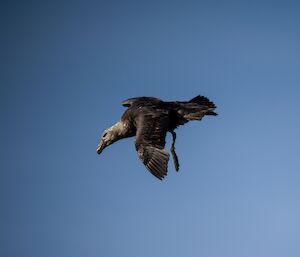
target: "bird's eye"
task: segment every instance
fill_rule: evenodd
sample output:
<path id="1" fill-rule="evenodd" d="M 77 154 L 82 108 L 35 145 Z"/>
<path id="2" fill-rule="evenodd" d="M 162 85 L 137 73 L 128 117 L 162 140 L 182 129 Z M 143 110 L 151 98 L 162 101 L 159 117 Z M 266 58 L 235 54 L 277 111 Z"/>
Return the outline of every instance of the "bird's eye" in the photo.
<path id="1" fill-rule="evenodd" d="M 106 137 L 107 133 L 108 132 L 105 132 L 102 137 L 104 137 L 102 138 Z"/>

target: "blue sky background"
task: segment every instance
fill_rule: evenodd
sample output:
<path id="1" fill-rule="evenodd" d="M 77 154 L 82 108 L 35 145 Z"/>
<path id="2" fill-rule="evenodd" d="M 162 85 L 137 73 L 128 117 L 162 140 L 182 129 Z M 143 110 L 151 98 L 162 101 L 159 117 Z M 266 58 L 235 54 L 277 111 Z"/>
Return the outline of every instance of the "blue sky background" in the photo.
<path id="1" fill-rule="evenodd" d="M 243 257 L 300 257 L 300 135 L 300 100 L 300 5 L 295 1 L 111 1 L 1 1 L 1 85 L 0 89 L 1 135 L 0 194 L 1 204 L 0 255 L 4 257 L 99 257 L 136 256 Z M 156 179 L 144 168 L 135 151 L 133 138 L 121 141 L 108 148 L 99 157 L 96 153 L 100 132 L 119 119 L 124 110 L 120 103 L 124 99 L 135 96 L 156 96 L 166 100 L 187 100 L 199 94 L 207 96 L 218 105 L 219 117 L 207 117 L 201 122 L 190 123 L 179 129 L 176 149 L 180 159 L 181 169 L 177 174 L 171 161 L 167 178 L 162 182 Z M 170 135 L 166 147 L 170 148 Z"/>

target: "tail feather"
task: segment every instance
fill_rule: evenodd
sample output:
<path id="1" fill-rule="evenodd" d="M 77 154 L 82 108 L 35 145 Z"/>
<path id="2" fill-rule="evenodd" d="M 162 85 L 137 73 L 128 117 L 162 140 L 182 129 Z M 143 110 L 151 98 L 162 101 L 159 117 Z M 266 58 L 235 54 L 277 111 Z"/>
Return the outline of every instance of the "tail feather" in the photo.
<path id="1" fill-rule="evenodd" d="M 213 111 L 208 111 L 204 114 L 207 115 L 217 116 L 219 114 Z"/>
<path id="2" fill-rule="evenodd" d="M 199 95 L 189 101 L 185 102 L 174 102 L 174 106 L 176 109 L 176 119 L 177 119 L 176 123 L 174 127 L 176 128 L 177 126 L 182 125 L 190 121 L 195 120 L 201 120 L 204 116 L 209 115 L 214 116 L 219 115 L 215 112 L 214 112 L 216 105 L 211 101 L 207 98 Z"/>
<path id="3" fill-rule="evenodd" d="M 211 101 L 207 98 L 199 95 L 187 102 L 181 104 L 181 107 L 178 112 L 184 119 L 188 121 L 191 120 L 200 120 L 206 115 L 211 115 L 215 116 L 218 114 L 214 112 L 216 105 Z"/>
<path id="4" fill-rule="evenodd" d="M 216 105 L 211 101 L 207 98 L 208 97 L 197 95 L 199 96 L 197 96 L 193 98 L 188 102 L 193 103 L 197 103 L 197 104 L 206 106 L 210 108 L 211 109 L 217 108 L 216 107 Z"/>

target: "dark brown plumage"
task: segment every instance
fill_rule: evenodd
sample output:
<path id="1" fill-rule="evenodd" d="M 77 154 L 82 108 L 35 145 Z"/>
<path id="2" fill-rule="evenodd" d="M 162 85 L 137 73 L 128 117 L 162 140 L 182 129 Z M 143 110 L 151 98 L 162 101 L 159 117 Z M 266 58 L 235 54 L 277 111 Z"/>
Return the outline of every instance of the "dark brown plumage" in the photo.
<path id="1" fill-rule="evenodd" d="M 139 157 L 148 170 L 156 177 L 161 180 L 167 175 L 167 169 L 169 157 L 169 153 L 164 149 L 166 133 L 168 132 L 172 133 L 173 139 L 171 150 L 174 162 L 175 168 L 178 172 L 179 166 L 178 158 L 175 151 L 175 146 L 176 135 L 174 131 L 179 125 L 182 125 L 192 120 L 200 120 L 206 115 L 217 115 L 214 111 L 216 107 L 214 103 L 210 101 L 204 96 L 198 96 L 186 102 L 165 102 L 157 98 L 151 97 L 138 97 L 128 99 L 122 102 L 122 105 L 129 108 L 124 113 L 119 121 L 111 127 L 104 131 L 97 149 L 97 153 L 100 154 L 104 148 L 120 139 L 128 137 L 136 136 L 135 145 Z"/>

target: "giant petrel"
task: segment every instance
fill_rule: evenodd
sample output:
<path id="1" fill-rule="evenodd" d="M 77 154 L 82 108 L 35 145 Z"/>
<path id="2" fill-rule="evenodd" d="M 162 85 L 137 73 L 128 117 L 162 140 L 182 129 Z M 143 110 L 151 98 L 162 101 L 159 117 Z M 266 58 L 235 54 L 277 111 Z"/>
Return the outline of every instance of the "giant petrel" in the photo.
<path id="1" fill-rule="evenodd" d="M 109 128 L 105 129 L 101 137 L 100 143 L 97 148 L 97 153 L 100 154 L 104 148 L 123 138 L 136 136 L 135 142 L 135 146 L 139 157 L 148 170 L 156 177 L 161 180 L 167 175 L 167 172 L 169 156 L 168 152 L 164 149 L 166 133 L 171 132 L 173 139 L 172 145 L 170 150 L 172 154 L 176 171 L 179 171 L 179 162 L 175 150 L 175 146 L 176 135 L 174 131 L 179 125 L 182 125 L 192 120 L 200 120 L 206 115 L 218 115 L 214 111 L 216 107 L 214 103 L 207 98 L 199 95 L 189 101 L 180 101 L 166 102 L 154 97 L 137 97 L 128 99 L 122 102 L 123 106 L 128 107 L 118 122 Z"/>

